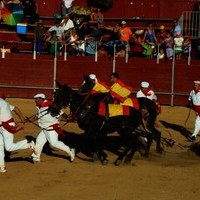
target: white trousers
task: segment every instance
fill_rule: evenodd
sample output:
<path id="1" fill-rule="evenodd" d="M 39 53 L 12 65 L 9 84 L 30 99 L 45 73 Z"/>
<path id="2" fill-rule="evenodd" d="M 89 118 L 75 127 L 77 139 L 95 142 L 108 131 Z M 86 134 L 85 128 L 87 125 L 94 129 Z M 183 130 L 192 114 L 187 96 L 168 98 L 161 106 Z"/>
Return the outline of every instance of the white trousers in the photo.
<path id="1" fill-rule="evenodd" d="M 195 128 L 193 132 L 192 136 L 195 136 L 196 137 L 200 130 L 200 117 L 198 114 L 195 121 Z"/>
<path id="2" fill-rule="evenodd" d="M 4 156 L 5 158 L 4 149 L 4 144 L 3 137 L 0 133 L 0 168 L 4 168 L 5 167 L 5 163 Z"/>
<path id="3" fill-rule="evenodd" d="M 32 154 L 32 158 L 33 157 L 37 159 L 40 159 L 41 154 L 44 144 L 48 141 L 52 147 L 54 147 L 66 152 L 69 156 L 71 152 L 70 151 L 71 149 L 61 141 L 58 140 L 58 134 L 57 132 L 53 130 L 49 131 L 45 130 L 42 130 L 39 134 L 36 139 L 35 151 L 36 152 Z"/>
<path id="4" fill-rule="evenodd" d="M 14 135 L 2 127 L 0 127 L 0 131 L 3 136 L 4 143 L 5 147 L 6 150 L 10 152 L 13 151 L 25 149 L 29 148 L 29 147 L 28 143 L 26 139 L 21 141 L 19 141 L 15 143 L 14 142 Z"/>

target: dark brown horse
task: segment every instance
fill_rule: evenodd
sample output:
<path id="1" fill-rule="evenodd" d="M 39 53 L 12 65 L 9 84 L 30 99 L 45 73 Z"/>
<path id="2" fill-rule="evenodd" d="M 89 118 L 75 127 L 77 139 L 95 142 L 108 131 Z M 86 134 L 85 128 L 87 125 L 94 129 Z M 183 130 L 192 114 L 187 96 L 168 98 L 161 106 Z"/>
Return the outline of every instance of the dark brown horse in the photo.
<path id="1" fill-rule="evenodd" d="M 138 128 L 143 125 L 142 117 L 141 113 L 136 109 L 132 107 L 127 107 L 129 114 L 127 115 L 120 115 L 111 117 L 107 117 L 99 115 L 99 108 L 100 106 L 98 98 L 101 97 L 97 95 L 82 95 L 72 89 L 66 85 L 62 85 L 58 82 L 58 88 L 54 94 L 54 98 L 50 111 L 52 115 L 57 115 L 63 107 L 69 106 L 71 112 L 72 112 L 76 119 L 79 127 L 85 131 L 84 133 L 90 142 L 92 148 L 92 153 L 96 154 L 103 164 L 107 164 L 107 156 L 99 143 L 99 138 L 108 134 L 116 131 L 121 137 L 124 141 L 125 147 L 123 152 L 119 156 L 114 164 L 118 165 L 124 160 L 130 162 L 135 152 L 140 148 L 141 144 L 141 137 L 149 137 L 149 135 L 142 131 L 141 133 Z M 147 144 L 147 153 L 149 150 L 149 144 Z"/>
<path id="2" fill-rule="evenodd" d="M 139 110 L 141 113 L 145 122 L 145 126 L 147 131 L 149 131 L 152 135 L 152 137 L 149 137 L 149 141 L 150 140 L 154 139 L 156 142 L 156 150 L 158 153 L 162 153 L 163 149 L 160 144 L 161 142 L 161 132 L 157 129 L 155 128 L 155 124 L 157 116 L 157 108 L 155 102 L 147 98 L 143 97 L 142 98 L 138 98 L 136 99 L 139 105 Z M 84 77 L 84 83 L 79 90 L 79 93 L 83 94 L 87 94 L 88 93 L 91 91 L 95 84 L 93 80 L 92 80 L 88 75 Z M 109 94 L 111 93 L 100 93 L 99 96 L 98 100 L 106 102 L 107 104 L 112 103 L 114 102 L 114 98 Z"/>

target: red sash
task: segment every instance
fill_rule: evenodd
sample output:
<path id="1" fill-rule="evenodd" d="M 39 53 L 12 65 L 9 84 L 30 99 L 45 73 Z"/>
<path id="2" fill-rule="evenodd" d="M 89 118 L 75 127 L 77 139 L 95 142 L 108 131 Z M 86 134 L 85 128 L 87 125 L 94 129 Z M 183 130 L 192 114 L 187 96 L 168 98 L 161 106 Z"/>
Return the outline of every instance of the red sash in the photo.
<path id="1" fill-rule="evenodd" d="M 22 130 L 23 130 L 23 128 L 15 125 L 15 126 L 8 124 L 14 122 L 14 119 L 12 118 L 10 119 L 9 120 L 5 122 L 2 122 L 1 126 L 2 125 L 4 129 L 13 134 L 14 134 L 19 131 Z"/>
<path id="2" fill-rule="evenodd" d="M 53 130 L 54 130 L 59 134 L 57 135 L 64 136 L 64 133 L 59 124 L 52 124 L 54 125 L 49 126 L 53 128 Z"/>

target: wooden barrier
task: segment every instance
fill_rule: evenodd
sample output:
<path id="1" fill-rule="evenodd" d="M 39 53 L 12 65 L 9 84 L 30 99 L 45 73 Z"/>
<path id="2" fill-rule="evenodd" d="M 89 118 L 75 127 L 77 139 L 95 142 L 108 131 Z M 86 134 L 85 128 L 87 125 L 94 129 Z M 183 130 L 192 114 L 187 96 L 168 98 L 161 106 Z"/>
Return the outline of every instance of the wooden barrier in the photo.
<path id="1" fill-rule="evenodd" d="M 24 54 L 16 54 L 6 54 L 5 59 L 0 58 L 0 64 L 1 76 L 0 83 L 1 91 L 5 92 L 8 97 L 13 97 L 32 98 L 36 92 L 45 92 L 49 98 L 52 98 L 53 87 L 54 83 L 53 76 L 54 78 L 54 60 L 53 56 L 45 55 L 38 55 L 36 60 L 32 60 L 32 55 Z M 129 62 L 126 64 L 124 58 L 116 58 L 116 71 L 118 71 L 122 80 L 133 87 L 133 94 L 140 88 L 140 82 L 145 80 L 150 82 L 162 104 L 170 104 L 171 94 L 171 81 L 172 63 L 163 61 L 156 65 L 156 59 L 134 58 L 129 58 Z M 69 56 L 66 61 L 63 60 L 63 56 L 57 56 L 57 63 L 56 80 L 67 84 L 76 90 L 82 83 L 84 74 L 95 73 L 99 79 L 109 84 L 110 75 L 113 66 L 112 59 L 108 57 L 104 58 L 99 58 L 97 63 L 94 61 L 94 57 Z M 187 60 L 183 60 L 175 63 L 174 100 L 174 105 L 186 105 L 189 92 L 193 86 L 193 80 L 199 80 L 199 67 L 200 61 L 196 60 L 192 60 L 190 66 L 187 65 Z"/>

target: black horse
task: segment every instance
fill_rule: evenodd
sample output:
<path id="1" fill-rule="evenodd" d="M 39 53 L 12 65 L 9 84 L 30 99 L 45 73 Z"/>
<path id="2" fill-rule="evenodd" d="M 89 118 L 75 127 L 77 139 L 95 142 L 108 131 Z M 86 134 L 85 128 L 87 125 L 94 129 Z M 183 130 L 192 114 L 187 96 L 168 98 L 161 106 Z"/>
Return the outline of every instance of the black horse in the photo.
<path id="1" fill-rule="evenodd" d="M 99 115 L 99 111 L 100 103 L 99 105 L 100 100 L 97 100 L 100 95 L 82 95 L 72 89 L 66 85 L 62 85 L 58 82 L 58 88 L 54 94 L 54 99 L 52 104 L 49 109 L 52 115 L 57 115 L 63 107 L 69 106 L 70 110 L 76 119 L 79 127 L 85 131 L 85 135 L 89 140 L 92 147 L 92 152 L 95 153 L 103 164 L 105 164 L 108 162 L 106 153 L 104 152 L 99 143 L 99 138 L 108 134 L 116 131 L 123 139 L 126 146 L 119 156 L 115 162 L 116 165 L 118 165 L 124 161 L 131 162 L 134 154 L 140 147 L 141 143 L 141 132 L 137 130 L 143 124 L 142 117 L 141 113 L 136 109 L 132 107 L 127 107 L 129 111 L 130 115 L 120 115 L 111 117 L 107 117 Z M 148 152 L 151 145 L 147 143 L 147 147 L 146 152 Z M 149 134 L 146 135 L 144 131 L 142 134 L 145 134 L 145 137 L 149 137 Z"/>
<path id="2" fill-rule="evenodd" d="M 155 128 L 155 124 L 157 117 L 157 108 L 155 102 L 147 98 L 143 97 L 139 98 L 133 98 L 138 102 L 139 106 L 139 109 L 143 117 L 143 119 L 145 122 L 145 126 L 147 131 L 149 131 L 152 135 L 152 137 L 149 137 L 149 141 L 150 140 L 148 144 L 152 142 L 152 140 L 153 138 L 156 142 L 156 150 L 158 153 L 162 153 L 163 152 L 163 148 L 161 146 L 161 132 L 157 129 Z M 94 86 L 95 84 L 93 80 L 87 75 L 84 78 L 84 83 L 80 88 L 78 92 L 82 94 L 86 94 L 90 92 Z M 114 98 L 109 94 L 111 93 L 102 93 L 98 95 L 102 97 L 97 100 L 102 101 L 102 100 L 107 103 L 112 103 L 114 102 Z M 165 142 L 167 142 L 164 137 Z"/>

